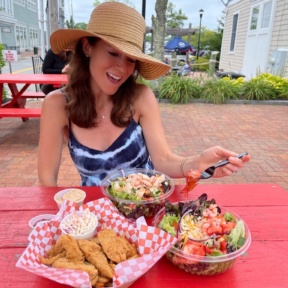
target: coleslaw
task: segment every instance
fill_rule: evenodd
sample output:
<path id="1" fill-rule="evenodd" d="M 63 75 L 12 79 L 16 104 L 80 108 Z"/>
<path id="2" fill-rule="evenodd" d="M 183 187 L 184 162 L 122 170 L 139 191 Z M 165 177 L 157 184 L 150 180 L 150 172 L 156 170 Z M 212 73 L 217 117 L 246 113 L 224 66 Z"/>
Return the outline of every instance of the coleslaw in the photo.
<path id="1" fill-rule="evenodd" d="M 83 211 L 80 211 L 74 212 L 66 216 L 62 221 L 60 225 L 60 227 L 64 233 L 77 236 L 82 236 L 90 232 L 97 227 L 98 223 L 98 219 L 96 215 L 90 212 L 88 208 Z"/>

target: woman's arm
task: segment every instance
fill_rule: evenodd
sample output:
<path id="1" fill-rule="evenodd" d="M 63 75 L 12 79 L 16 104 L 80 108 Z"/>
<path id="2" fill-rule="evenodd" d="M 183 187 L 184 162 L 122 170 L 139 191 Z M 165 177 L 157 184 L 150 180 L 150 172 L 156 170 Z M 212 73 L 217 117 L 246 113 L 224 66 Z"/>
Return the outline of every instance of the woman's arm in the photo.
<path id="1" fill-rule="evenodd" d="M 221 160 L 229 158 L 231 163 L 223 167 L 217 169 L 215 173 L 215 177 L 221 177 L 229 175 L 242 167 L 245 162 L 250 160 L 250 155 L 246 156 L 241 159 L 236 158 L 237 153 L 232 152 L 217 146 L 205 150 L 199 155 L 188 155 L 188 158 L 172 153 L 166 140 L 161 120 L 160 113 L 157 101 L 152 91 L 147 87 L 142 86 L 141 88 L 140 95 L 135 107 L 139 117 L 139 122 L 143 129 L 145 139 L 151 158 L 156 170 L 162 171 L 173 178 L 179 178 L 184 177 L 186 172 L 191 169 L 196 169 L 202 171 Z M 183 167 L 183 171 L 180 170 L 181 163 L 184 163 Z"/>
<path id="2" fill-rule="evenodd" d="M 67 116 L 65 110 L 64 110 L 66 102 L 65 98 L 63 94 L 57 90 L 53 92 L 46 96 L 42 107 L 40 127 L 40 134 L 38 156 L 38 170 L 39 186 L 57 186 L 57 181 L 60 164 L 62 153 L 62 149 L 64 141 L 64 131 L 68 124 Z"/>

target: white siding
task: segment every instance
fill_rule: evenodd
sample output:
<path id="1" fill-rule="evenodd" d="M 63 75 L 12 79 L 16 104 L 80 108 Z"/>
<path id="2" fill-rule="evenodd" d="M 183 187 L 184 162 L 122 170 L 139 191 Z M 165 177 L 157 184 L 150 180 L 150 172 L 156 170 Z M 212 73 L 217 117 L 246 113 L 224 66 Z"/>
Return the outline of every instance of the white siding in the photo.
<path id="1" fill-rule="evenodd" d="M 271 44 L 269 53 L 269 57 L 271 57 L 272 51 L 281 50 L 285 49 L 284 50 L 288 51 L 288 1 L 286 0 L 277 0 L 277 6 L 276 6 L 274 19 L 273 30 L 271 40 Z M 284 72 L 284 76 L 288 79 L 288 58 L 287 56 Z"/>
<path id="2" fill-rule="evenodd" d="M 232 71 L 242 73 L 242 66 L 245 49 L 246 38 L 248 27 L 249 16 L 250 8 L 250 0 L 243 0 L 231 5 L 227 10 L 222 43 L 220 63 L 219 68 L 225 71 Z M 236 37 L 235 48 L 234 52 L 230 52 L 230 43 L 232 30 L 233 16 L 238 13 L 238 23 Z"/>
<path id="3" fill-rule="evenodd" d="M 244 56 L 248 32 L 250 12 L 251 6 L 254 5 L 258 1 L 244 0 L 231 1 L 227 9 L 222 44 L 221 55 L 219 68 L 225 71 L 232 71 L 242 73 Z M 272 0 L 275 4 L 275 10 L 272 16 L 271 22 L 272 24 L 272 33 L 269 45 L 269 58 L 272 54 L 272 51 L 288 49 L 288 0 Z M 238 23 L 235 46 L 234 52 L 229 52 L 232 28 L 233 15 L 238 12 Z M 288 58 L 287 56 L 284 72 L 284 76 L 288 78 Z"/>

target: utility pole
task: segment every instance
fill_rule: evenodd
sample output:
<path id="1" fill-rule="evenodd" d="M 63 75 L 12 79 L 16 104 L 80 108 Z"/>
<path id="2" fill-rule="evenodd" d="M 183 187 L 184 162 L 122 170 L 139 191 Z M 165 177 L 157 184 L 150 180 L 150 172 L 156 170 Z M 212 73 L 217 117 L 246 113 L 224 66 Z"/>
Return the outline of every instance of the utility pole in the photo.
<path id="1" fill-rule="evenodd" d="M 49 23 L 50 29 L 50 35 L 55 31 L 59 29 L 59 25 L 58 20 L 59 19 L 58 14 L 58 0 L 49 0 L 49 13 L 50 19 Z"/>
<path id="2" fill-rule="evenodd" d="M 45 37 L 44 33 L 45 35 L 44 28 L 44 10 L 43 12 L 44 7 L 43 6 L 43 1 L 45 0 L 40 0 L 40 17 L 41 33 L 41 56 L 43 60 L 45 56 L 45 42 L 44 35 Z"/>

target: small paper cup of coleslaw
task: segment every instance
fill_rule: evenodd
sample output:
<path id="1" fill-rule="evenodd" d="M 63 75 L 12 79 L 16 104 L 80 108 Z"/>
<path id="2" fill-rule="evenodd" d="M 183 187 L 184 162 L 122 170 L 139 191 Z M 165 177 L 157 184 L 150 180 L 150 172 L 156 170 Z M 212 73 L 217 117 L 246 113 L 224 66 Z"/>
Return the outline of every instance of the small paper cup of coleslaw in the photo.
<path id="1" fill-rule="evenodd" d="M 75 188 L 68 188 L 70 189 L 66 189 L 62 190 L 55 194 L 54 199 L 57 204 L 59 209 L 60 209 L 62 204 L 64 200 L 69 200 L 74 202 L 78 205 L 83 205 L 84 199 L 86 198 L 86 194 L 83 190 Z"/>
<path id="2" fill-rule="evenodd" d="M 128 219 L 132 221 L 142 216 L 147 217 L 153 217 L 164 206 L 165 202 L 173 192 L 175 186 L 171 178 L 159 171 L 141 168 L 136 168 L 132 169 L 128 169 L 118 170 L 110 174 L 105 178 L 103 180 L 101 184 L 101 190 L 103 194 L 111 200 L 121 214 L 123 214 Z"/>
<path id="3" fill-rule="evenodd" d="M 96 229 L 98 225 L 98 219 L 96 215 L 94 213 L 90 212 L 88 208 L 83 211 L 76 211 L 72 213 L 71 213 L 64 217 L 60 224 L 60 228 L 63 234 L 67 234 L 70 235 L 77 240 L 81 239 L 85 239 L 84 240 L 93 238 Z"/>

